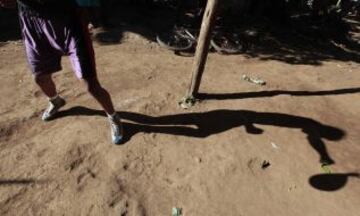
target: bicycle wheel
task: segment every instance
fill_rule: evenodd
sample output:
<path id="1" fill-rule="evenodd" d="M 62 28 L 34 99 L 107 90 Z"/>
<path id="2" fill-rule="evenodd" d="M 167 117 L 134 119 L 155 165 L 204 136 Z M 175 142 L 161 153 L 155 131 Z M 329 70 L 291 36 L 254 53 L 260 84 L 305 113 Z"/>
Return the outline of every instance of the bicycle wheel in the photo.
<path id="1" fill-rule="evenodd" d="M 168 33 L 164 33 L 157 35 L 156 39 L 159 45 L 164 48 L 167 49 L 174 51 L 185 51 L 190 49 L 193 47 L 194 43 L 191 39 L 179 34 L 176 32 L 166 32 Z"/>
<path id="2" fill-rule="evenodd" d="M 237 54 L 242 53 L 245 49 L 244 45 L 241 43 L 241 39 L 239 35 L 234 33 L 232 34 L 219 33 L 215 33 L 212 38 L 211 40 L 211 44 L 212 46 L 218 53 L 223 54 Z"/>

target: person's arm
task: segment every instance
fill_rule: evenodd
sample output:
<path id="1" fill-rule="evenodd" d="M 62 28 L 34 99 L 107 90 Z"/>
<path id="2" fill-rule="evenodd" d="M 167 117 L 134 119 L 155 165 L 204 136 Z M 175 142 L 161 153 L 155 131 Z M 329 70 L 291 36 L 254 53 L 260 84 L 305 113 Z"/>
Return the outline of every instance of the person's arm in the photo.
<path id="1" fill-rule="evenodd" d="M 0 7 L 11 9 L 11 8 L 15 8 L 16 6 L 16 0 L 0 0 Z"/>

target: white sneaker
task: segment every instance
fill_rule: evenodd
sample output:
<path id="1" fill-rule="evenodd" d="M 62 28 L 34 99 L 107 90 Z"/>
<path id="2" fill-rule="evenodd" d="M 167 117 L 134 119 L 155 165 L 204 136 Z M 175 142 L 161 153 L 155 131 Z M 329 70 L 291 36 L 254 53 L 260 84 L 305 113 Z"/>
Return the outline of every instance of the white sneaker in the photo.
<path id="1" fill-rule="evenodd" d="M 59 110 L 62 107 L 66 104 L 65 100 L 59 96 L 54 99 L 49 101 L 49 104 L 47 108 L 44 112 L 42 116 L 42 120 L 44 121 L 48 121 L 52 119 L 54 116 Z"/>
<path id="2" fill-rule="evenodd" d="M 123 127 L 121 121 L 121 120 L 118 114 L 115 114 L 115 115 L 111 117 L 110 115 L 108 118 L 110 123 L 111 129 L 111 135 L 113 144 L 121 144 L 123 140 Z"/>

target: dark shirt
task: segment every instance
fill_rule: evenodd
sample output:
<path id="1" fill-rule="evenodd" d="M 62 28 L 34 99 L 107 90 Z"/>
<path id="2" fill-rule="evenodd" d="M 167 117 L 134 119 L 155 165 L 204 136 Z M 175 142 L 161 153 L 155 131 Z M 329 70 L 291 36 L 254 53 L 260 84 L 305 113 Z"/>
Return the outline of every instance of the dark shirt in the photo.
<path id="1" fill-rule="evenodd" d="M 28 13 L 32 15 L 49 18 L 54 18 L 58 17 L 65 18 L 73 15 L 76 8 L 76 4 L 75 0 L 18 0 L 19 10 L 20 13 Z"/>

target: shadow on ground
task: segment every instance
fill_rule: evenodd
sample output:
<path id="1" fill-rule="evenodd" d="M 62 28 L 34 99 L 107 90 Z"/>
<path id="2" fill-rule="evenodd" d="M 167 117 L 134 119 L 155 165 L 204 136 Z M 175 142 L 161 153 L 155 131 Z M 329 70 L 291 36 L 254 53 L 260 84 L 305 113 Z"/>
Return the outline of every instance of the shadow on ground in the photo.
<path id="1" fill-rule="evenodd" d="M 0 187 L 3 186 L 18 186 L 25 185 L 42 184 L 48 181 L 38 180 L 37 180 L 30 178 L 28 179 L 0 179 Z"/>
<path id="2" fill-rule="evenodd" d="M 349 173 L 343 174 L 335 173 L 333 174 L 320 174 L 312 176 L 309 180 L 310 185 L 319 190 L 332 192 L 330 191 L 336 191 L 342 188 L 346 185 L 349 178 L 360 178 L 360 174 L 358 173 Z"/>
<path id="3" fill-rule="evenodd" d="M 258 125 L 268 125 L 282 127 L 299 129 L 306 135 L 308 142 L 318 153 L 320 157 L 320 163 L 332 164 L 335 163 L 328 153 L 324 140 L 339 141 L 345 136 L 345 132 L 338 128 L 332 126 L 326 125 L 309 118 L 286 114 L 265 112 L 257 112 L 245 110 L 214 110 L 214 111 L 199 113 L 189 113 L 154 117 L 136 113 L 128 112 L 120 112 L 120 117 L 127 121 L 124 125 L 126 133 L 125 136 L 125 142 L 129 141 L 136 133 L 157 133 L 200 138 L 204 138 L 230 130 L 237 127 L 244 127 L 247 133 L 255 135 L 264 133 L 264 130 Z M 85 115 L 86 116 L 105 116 L 104 111 L 90 109 L 78 106 L 58 113 L 54 119 L 69 116 Z"/>
<path id="4" fill-rule="evenodd" d="M 21 40 L 20 29 L 16 10 L 4 9 L 0 8 L 0 47 L 2 46 L 1 42 L 5 42 L 15 40 Z"/>
<path id="5" fill-rule="evenodd" d="M 346 88 L 342 89 L 329 90 L 319 91 L 293 91 L 277 90 L 267 91 L 251 92 L 229 93 L 220 93 L 216 94 L 208 93 L 199 93 L 197 96 L 198 99 L 203 100 L 223 100 L 240 99 L 253 98 L 268 97 L 272 97 L 281 95 L 300 96 L 317 96 L 336 95 L 351 94 L 356 93 L 360 93 L 360 88 Z"/>
<path id="6" fill-rule="evenodd" d="M 243 44 L 250 44 L 248 49 L 244 54 L 249 58 L 256 58 L 260 60 L 276 60 L 292 64 L 321 65 L 323 62 L 333 60 L 347 62 L 355 62 L 360 63 L 360 22 L 356 17 L 352 17 L 342 20 L 336 20 L 318 21 L 307 15 L 296 16 L 281 24 L 278 20 L 270 20 L 264 17 L 256 19 L 250 19 L 251 17 L 238 16 L 230 17 L 236 25 L 232 28 L 242 32 L 252 30 L 258 33 L 256 37 L 251 39 L 244 38 Z M 155 41 L 156 35 L 161 32 L 170 30 L 178 18 L 174 9 L 163 5 L 153 4 L 141 4 L 140 1 L 109 1 L 112 2 L 107 13 L 110 18 L 110 22 L 113 29 L 113 36 L 119 40 L 123 38 L 125 32 L 132 32 L 139 35 L 151 41 Z M 19 29 L 15 11 L 1 9 L 0 14 L 0 42 L 17 39 L 20 39 Z"/>
<path id="7" fill-rule="evenodd" d="M 310 118 L 280 113 L 262 112 L 257 112 L 246 110 L 214 110 L 209 112 L 197 113 L 190 113 L 160 116 L 155 117 L 131 112 L 119 112 L 120 116 L 124 120 L 125 138 L 124 144 L 129 141 L 132 137 L 138 133 L 155 133 L 166 134 L 199 138 L 204 138 L 227 131 L 234 128 L 243 127 L 248 134 L 255 135 L 261 134 L 265 132 L 261 125 L 267 126 L 268 125 L 301 130 L 306 136 L 308 142 L 312 147 L 320 155 L 320 163 L 329 165 L 335 163 L 329 154 L 326 147 L 324 140 L 339 141 L 347 134 L 342 129 L 332 126 L 323 124 Z M 309 178 L 309 184 L 316 189 L 324 191 L 335 191 L 344 187 L 350 177 L 354 177 L 360 178 L 359 173 L 348 173 L 342 174 L 336 173 L 334 174 L 321 174 L 315 175 Z M 103 111 L 91 109 L 84 107 L 78 106 L 60 112 L 56 114 L 55 119 L 73 116 L 106 116 Z"/>
<path id="8" fill-rule="evenodd" d="M 348 62 L 360 62 L 360 21 L 353 17 L 341 20 L 336 19 L 324 21 L 313 20 L 311 16 L 307 15 L 303 15 L 289 19 L 286 23 L 281 23 L 277 20 L 272 20 L 262 17 L 255 19 L 249 17 L 237 16 L 226 18 L 233 21 L 232 29 L 242 32 L 250 30 L 257 32 L 257 36 L 250 38 L 243 38 L 245 44 L 248 49 L 244 54 L 249 58 L 256 58 L 260 60 L 276 60 L 292 64 L 320 65 L 325 61 L 334 60 Z M 162 6 L 157 7 L 153 5 L 152 7 L 140 6 L 136 4 L 131 4 L 125 5 L 119 4 L 114 9 L 112 16 L 112 22 L 119 31 L 120 35 L 124 32 L 132 32 L 138 34 L 151 41 L 155 41 L 156 35 L 161 32 L 170 30 L 178 19 L 175 11 L 169 8 Z"/>

